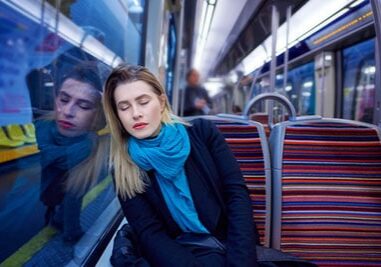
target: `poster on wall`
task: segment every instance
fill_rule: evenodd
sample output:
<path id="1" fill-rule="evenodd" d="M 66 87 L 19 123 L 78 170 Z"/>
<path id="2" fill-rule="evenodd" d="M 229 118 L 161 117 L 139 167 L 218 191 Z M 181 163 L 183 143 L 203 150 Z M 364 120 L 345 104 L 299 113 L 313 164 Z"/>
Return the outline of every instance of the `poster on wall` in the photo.
<path id="1" fill-rule="evenodd" d="M 20 38 L 13 38 L 2 35 L 0 37 L 0 97 L 0 126 L 4 126 L 10 124 L 21 124 L 30 123 L 32 120 L 32 111 L 29 93 L 27 87 L 25 77 L 28 69 L 27 58 L 24 40 Z"/>
<path id="2" fill-rule="evenodd" d="M 38 70 L 49 64 L 56 58 L 70 48 L 70 44 L 46 28 L 46 25 L 39 23 L 40 20 L 33 20 L 27 17 L 23 16 L 15 10 L 0 2 L 0 126 L 12 124 L 24 124 L 32 122 L 32 116 L 33 112 L 30 93 L 37 95 L 43 95 L 47 93 L 43 87 L 36 88 L 28 86 L 27 77 L 30 72 L 34 70 Z"/>

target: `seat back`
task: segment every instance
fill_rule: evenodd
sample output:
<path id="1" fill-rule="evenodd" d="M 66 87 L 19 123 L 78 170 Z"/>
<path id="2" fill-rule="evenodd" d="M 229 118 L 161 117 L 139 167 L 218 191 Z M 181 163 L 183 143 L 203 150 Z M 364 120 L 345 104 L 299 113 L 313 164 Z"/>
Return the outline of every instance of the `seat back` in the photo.
<path id="1" fill-rule="evenodd" d="M 272 156 L 273 178 L 273 222 L 272 243 L 273 247 L 296 255 L 316 263 L 320 266 L 374 266 L 381 263 L 381 145 L 380 131 L 373 125 L 341 119 L 315 119 L 309 120 L 278 123 L 272 130 L 270 137 L 270 148 Z"/>
<path id="2" fill-rule="evenodd" d="M 256 121 L 262 124 L 265 130 L 266 136 L 269 137 L 271 129 L 270 128 L 268 124 L 269 116 L 267 113 L 254 113 L 249 115 L 250 120 L 255 121 Z M 285 114 L 282 121 L 284 120 L 288 120 L 289 115 Z"/>
<path id="3" fill-rule="evenodd" d="M 24 130 L 26 134 L 26 136 L 30 137 L 35 139 L 36 137 L 34 124 L 32 123 L 29 123 L 22 125 Z"/>
<path id="4" fill-rule="evenodd" d="M 253 215 L 260 237 L 261 244 L 269 247 L 270 237 L 270 227 L 271 215 L 270 211 L 271 203 L 271 171 L 267 140 L 263 126 L 257 122 L 243 120 L 240 116 L 230 116 L 229 118 L 221 116 L 200 116 L 190 118 L 203 118 L 213 121 L 220 130 L 238 162 L 248 188 L 252 202 L 253 211 Z"/>
<path id="5" fill-rule="evenodd" d="M 0 147 L 6 147 L 10 148 L 22 146 L 24 143 L 24 141 L 20 140 L 14 140 L 9 138 L 6 133 L 2 126 L 1 128 L 0 126 Z"/>
<path id="6" fill-rule="evenodd" d="M 36 141 L 36 137 L 30 137 L 26 135 L 20 125 L 16 124 L 11 124 L 6 126 L 7 131 L 11 139 L 15 141 L 21 141 L 24 143 L 35 143 Z"/>

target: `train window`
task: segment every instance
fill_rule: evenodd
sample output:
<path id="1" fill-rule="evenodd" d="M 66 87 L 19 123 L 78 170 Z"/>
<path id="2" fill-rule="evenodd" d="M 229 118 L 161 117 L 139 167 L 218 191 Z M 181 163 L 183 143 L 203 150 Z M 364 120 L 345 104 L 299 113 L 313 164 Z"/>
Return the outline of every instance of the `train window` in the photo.
<path id="1" fill-rule="evenodd" d="M 60 10 L 65 16 L 86 30 L 88 34 L 99 40 L 117 55 L 129 63 L 134 64 L 143 64 L 144 50 L 142 46 L 144 30 L 143 26 L 144 22 L 145 0 L 112 1 L 112 3 L 107 1 L 101 1 L 81 0 L 79 1 L 61 1 Z M 50 0 L 54 7 L 56 0 Z"/>
<path id="2" fill-rule="evenodd" d="M 252 83 L 249 83 L 248 86 L 251 87 L 251 92 L 250 99 L 262 93 L 269 92 L 270 90 L 269 76 L 267 74 L 266 76 L 259 78 L 253 86 Z M 265 107 L 266 109 L 266 103 L 262 101 L 257 104 L 256 105 L 253 110 L 256 113 L 266 113 Z M 247 91 L 250 93 L 250 92 L 248 89 Z"/>
<path id="3" fill-rule="evenodd" d="M 373 38 L 350 47 L 343 49 L 342 53 L 343 57 L 343 88 L 342 92 L 343 96 L 343 111 L 342 109 L 343 118 L 361 121 L 371 123 L 373 122 L 373 118 L 375 94 L 375 75 L 376 71 L 375 62 L 375 43 Z"/>
<path id="4" fill-rule="evenodd" d="M 108 136 L 101 104 L 102 86 L 111 68 L 124 60 L 133 63 L 141 63 L 145 1 L 94 1 L 87 0 L 69 1 L 23 1 L 23 6 L 16 1 L 0 1 L 0 186 L 0 264 L 6 266 L 62 266 L 68 264 L 74 259 L 79 264 L 95 246 L 117 215 L 119 210 L 107 164 Z"/>
<path id="5" fill-rule="evenodd" d="M 315 114 L 315 89 L 314 66 L 314 62 L 310 62 L 308 63 L 289 70 L 288 75 L 286 87 L 285 86 L 284 91 L 290 100 L 293 104 L 299 116 L 300 115 L 311 115 Z M 279 74 L 276 77 L 276 92 L 283 92 L 283 75 Z"/>

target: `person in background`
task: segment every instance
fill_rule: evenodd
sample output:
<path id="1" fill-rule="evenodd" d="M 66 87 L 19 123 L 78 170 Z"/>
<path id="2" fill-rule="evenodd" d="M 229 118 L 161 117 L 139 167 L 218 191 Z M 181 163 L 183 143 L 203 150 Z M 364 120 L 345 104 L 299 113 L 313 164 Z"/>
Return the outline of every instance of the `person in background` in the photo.
<path id="1" fill-rule="evenodd" d="M 183 115 L 188 116 L 205 115 L 209 114 L 212 107 L 212 102 L 210 98 L 206 89 L 200 85 L 200 76 L 199 72 L 195 69 L 190 69 L 186 75 L 187 87 L 186 85 L 184 96 L 184 111 Z"/>
<path id="2" fill-rule="evenodd" d="M 35 122 L 38 147 L 41 152 L 41 163 L 42 169 L 40 199 L 46 207 L 45 222 L 62 231 L 64 241 L 70 243 L 77 241 L 84 234 L 80 222 L 80 214 L 83 196 L 89 188 L 95 184 L 106 159 L 106 142 L 97 136 L 96 132 L 105 127 L 105 120 L 101 103 L 102 84 L 94 65 L 90 64 L 80 64 L 59 81 L 57 95 L 55 99 L 55 110 L 52 114 Z"/>
<path id="3" fill-rule="evenodd" d="M 112 136 L 110 160 L 113 168 L 116 190 L 125 216 L 136 239 L 135 244 L 139 262 L 130 266 L 231 266 L 256 267 L 256 232 L 252 217 L 251 201 L 238 164 L 220 132 L 209 120 L 197 119 L 190 124 L 172 114 L 164 89 L 154 75 L 146 67 L 122 65 L 114 69 L 106 81 L 103 101 L 106 118 Z"/>

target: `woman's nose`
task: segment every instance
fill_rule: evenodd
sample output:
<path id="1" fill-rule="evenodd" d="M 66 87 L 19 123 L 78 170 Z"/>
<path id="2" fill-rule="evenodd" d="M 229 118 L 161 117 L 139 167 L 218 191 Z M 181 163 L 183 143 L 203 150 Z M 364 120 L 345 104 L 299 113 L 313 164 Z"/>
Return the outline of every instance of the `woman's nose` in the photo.
<path id="1" fill-rule="evenodd" d="M 63 108 L 63 112 L 66 117 L 74 117 L 75 115 L 75 105 L 71 104 L 72 103 L 67 103 Z"/>
<path id="2" fill-rule="evenodd" d="M 137 107 L 133 107 L 132 110 L 133 110 L 133 114 L 131 115 L 133 115 L 133 119 L 135 119 L 135 120 L 140 118 L 141 116 L 142 118 L 142 113 L 140 109 Z"/>

